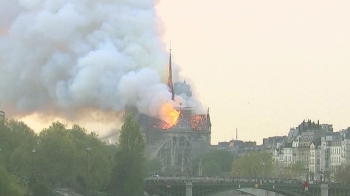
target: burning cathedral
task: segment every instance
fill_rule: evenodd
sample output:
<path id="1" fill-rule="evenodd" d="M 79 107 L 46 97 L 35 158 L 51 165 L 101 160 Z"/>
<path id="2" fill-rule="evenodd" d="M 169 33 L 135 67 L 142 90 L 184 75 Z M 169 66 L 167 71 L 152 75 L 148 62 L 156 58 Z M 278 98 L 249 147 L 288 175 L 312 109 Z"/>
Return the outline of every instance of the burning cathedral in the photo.
<path id="1" fill-rule="evenodd" d="M 180 102 L 180 107 L 175 107 L 170 103 L 166 103 L 162 110 L 166 110 L 169 116 L 169 120 L 165 121 L 160 119 L 136 112 L 138 111 L 134 108 L 127 108 L 126 113 L 132 112 L 140 125 L 140 130 L 144 136 L 146 143 L 146 154 L 149 159 L 157 159 L 162 163 L 162 172 L 173 173 L 184 172 L 189 170 L 192 165 L 192 160 L 202 154 L 207 152 L 209 148 L 211 139 L 211 124 L 209 110 L 209 108 L 206 113 L 197 113 L 194 107 L 187 106 L 183 108 Z M 190 86 L 185 81 L 173 83 L 172 78 L 171 51 L 168 70 L 168 86 L 172 96 L 172 100 L 178 95 L 184 94 L 188 97 L 192 97 L 192 92 Z"/>

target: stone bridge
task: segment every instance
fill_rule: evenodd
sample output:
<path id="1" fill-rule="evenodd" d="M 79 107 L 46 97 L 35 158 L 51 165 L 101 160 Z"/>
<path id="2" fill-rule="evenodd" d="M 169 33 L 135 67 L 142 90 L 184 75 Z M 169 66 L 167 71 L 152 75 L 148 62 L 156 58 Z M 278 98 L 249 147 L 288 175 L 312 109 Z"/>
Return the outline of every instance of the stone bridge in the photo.
<path id="1" fill-rule="evenodd" d="M 215 196 L 227 191 L 234 190 L 239 191 L 236 193 L 245 193 L 251 195 L 263 195 L 296 196 L 350 196 L 350 186 L 334 184 L 309 184 L 306 189 L 301 182 L 290 183 L 268 182 L 262 182 L 240 181 L 242 182 L 223 180 L 209 180 L 187 179 L 178 180 L 172 179 L 164 180 L 166 179 L 146 179 L 145 184 L 145 192 L 150 196 Z"/>

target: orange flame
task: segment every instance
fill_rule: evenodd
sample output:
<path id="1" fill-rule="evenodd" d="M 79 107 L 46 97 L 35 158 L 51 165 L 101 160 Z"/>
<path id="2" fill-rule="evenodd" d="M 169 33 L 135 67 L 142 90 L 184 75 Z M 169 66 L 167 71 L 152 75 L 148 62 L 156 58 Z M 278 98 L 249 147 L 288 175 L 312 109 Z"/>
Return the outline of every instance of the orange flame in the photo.
<path id="1" fill-rule="evenodd" d="M 163 127 L 163 129 L 168 129 L 175 125 L 176 125 L 177 122 L 180 115 L 180 112 L 176 110 L 172 104 L 168 102 L 164 104 L 161 109 L 162 121 L 163 119 L 166 123 Z"/>
<path id="2" fill-rule="evenodd" d="M 207 119 L 205 115 L 197 115 L 192 117 L 191 125 L 194 130 L 198 131 L 206 129 L 207 125 Z"/>

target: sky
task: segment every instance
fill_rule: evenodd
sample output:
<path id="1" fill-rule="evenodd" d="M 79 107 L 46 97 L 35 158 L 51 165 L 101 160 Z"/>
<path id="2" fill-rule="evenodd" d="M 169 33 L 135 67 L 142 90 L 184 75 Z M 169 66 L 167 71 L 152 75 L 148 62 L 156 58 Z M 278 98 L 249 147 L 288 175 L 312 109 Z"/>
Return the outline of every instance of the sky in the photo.
<path id="1" fill-rule="evenodd" d="M 350 105 L 350 79 L 348 75 L 350 71 L 350 26 L 350 1 L 274 1 L 204 0 L 161 0 L 156 8 L 164 29 L 162 40 L 172 49 L 173 61 L 181 67 L 181 75 L 188 78 L 198 98 L 205 106 L 209 107 L 212 123 L 212 144 L 222 141 L 228 141 L 235 137 L 235 130 L 238 129 L 238 139 L 248 141 L 255 141 L 262 144 L 262 138 L 280 135 L 287 135 L 290 128 L 298 126 L 304 119 L 319 120 L 321 124 L 332 124 L 335 131 L 349 127 Z"/>
<path id="2" fill-rule="evenodd" d="M 233 139 L 238 129 L 238 140 L 255 141 L 260 145 L 264 137 L 287 135 L 290 129 L 309 119 L 322 124 L 332 124 L 335 131 L 349 127 L 350 103 L 349 53 L 350 49 L 350 1 L 291 1 L 181 0 L 128 0 L 100 1 L 90 0 L 62 1 L 58 0 L 14 1 L 0 1 L 0 58 L 1 76 L 0 93 L 0 109 L 5 111 L 7 116 L 17 116 L 37 132 L 48 126 L 57 116 L 72 120 L 98 133 L 115 128 L 122 123 L 117 117 L 123 115 L 119 112 L 128 104 L 134 104 L 139 110 L 156 117 L 162 102 L 167 102 L 171 96 L 166 85 L 166 70 L 169 49 L 171 45 L 175 77 L 181 81 L 185 79 L 191 86 L 196 99 L 187 102 L 200 101 L 205 108 L 209 108 L 212 124 L 211 144 Z M 96 119 L 101 121 L 95 124 Z"/>

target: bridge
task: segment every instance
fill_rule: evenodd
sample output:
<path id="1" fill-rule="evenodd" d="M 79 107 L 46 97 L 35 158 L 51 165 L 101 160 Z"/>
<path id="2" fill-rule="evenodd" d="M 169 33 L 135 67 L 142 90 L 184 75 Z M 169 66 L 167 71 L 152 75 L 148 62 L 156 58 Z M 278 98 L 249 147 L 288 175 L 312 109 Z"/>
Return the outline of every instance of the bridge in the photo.
<path id="1" fill-rule="evenodd" d="M 346 196 L 350 195 L 350 186 L 338 184 L 310 184 L 305 188 L 302 182 L 296 181 L 277 181 L 273 180 L 269 181 L 268 180 L 255 182 L 255 180 L 241 179 L 243 180 L 234 180 L 219 178 L 186 178 L 163 177 L 159 178 L 147 178 L 145 181 L 145 192 L 150 196 L 214 196 L 229 190 L 233 190 L 250 195 L 263 195 L 296 196 Z"/>

